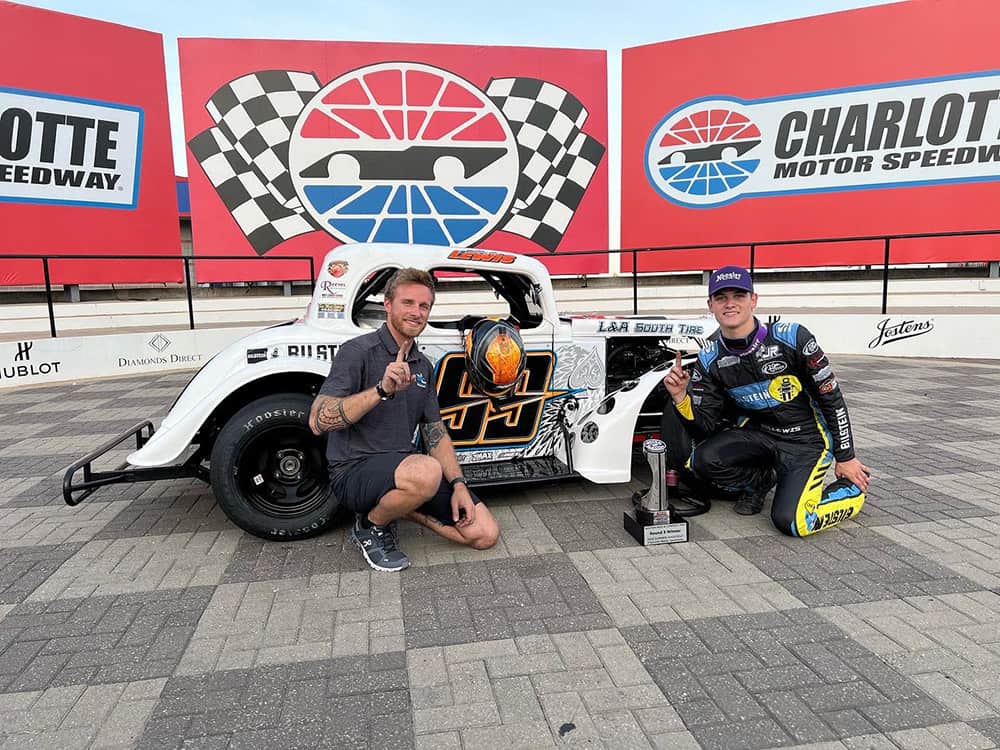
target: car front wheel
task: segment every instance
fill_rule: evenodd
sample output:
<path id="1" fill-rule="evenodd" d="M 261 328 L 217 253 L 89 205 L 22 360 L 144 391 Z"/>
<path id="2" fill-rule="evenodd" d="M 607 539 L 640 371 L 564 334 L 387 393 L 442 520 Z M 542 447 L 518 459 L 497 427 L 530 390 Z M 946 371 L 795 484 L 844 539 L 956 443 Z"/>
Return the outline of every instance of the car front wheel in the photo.
<path id="1" fill-rule="evenodd" d="M 339 503 L 330 486 L 325 455 L 326 438 L 314 436 L 307 425 L 312 399 L 304 394 L 285 393 L 258 399 L 237 412 L 225 425 L 216 438 L 211 456 L 211 483 L 219 506 L 236 525 L 253 535 L 271 540 L 290 540 L 306 538 L 320 533 L 332 525 Z"/>

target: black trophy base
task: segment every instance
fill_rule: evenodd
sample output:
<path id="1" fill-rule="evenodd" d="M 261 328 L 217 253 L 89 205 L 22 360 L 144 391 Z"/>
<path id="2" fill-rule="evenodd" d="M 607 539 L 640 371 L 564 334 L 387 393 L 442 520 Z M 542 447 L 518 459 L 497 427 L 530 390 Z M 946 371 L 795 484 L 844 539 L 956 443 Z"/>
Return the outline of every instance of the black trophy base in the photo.
<path id="1" fill-rule="evenodd" d="M 624 529 L 640 544 L 644 546 L 672 543 L 688 542 L 688 522 L 674 514 L 672 520 L 668 523 L 643 523 L 637 516 L 636 511 L 624 511 Z M 648 516 L 648 511 L 641 516 Z"/>

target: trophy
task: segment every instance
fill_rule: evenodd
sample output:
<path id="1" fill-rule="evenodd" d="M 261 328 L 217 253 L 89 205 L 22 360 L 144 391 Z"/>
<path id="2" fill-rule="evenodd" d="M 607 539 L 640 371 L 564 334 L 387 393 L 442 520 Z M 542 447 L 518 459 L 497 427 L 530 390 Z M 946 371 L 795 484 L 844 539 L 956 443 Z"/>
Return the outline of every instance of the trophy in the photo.
<path id="1" fill-rule="evenodd" d="M 688 522 L 674 512 L 670 505 L 670 491 L 677 492 L 677 475 L 675 471 L 666 469 L 666 445 L 661 439 L 646 439 L 643 444 L 643 451 L 651 468 L 652 476 L 651 487 L 644 493 L 637 493 L 633 496 L 634 510 L 624 512 L 624 528 L 641 544 L 645 546 L 688 541 Z"/>

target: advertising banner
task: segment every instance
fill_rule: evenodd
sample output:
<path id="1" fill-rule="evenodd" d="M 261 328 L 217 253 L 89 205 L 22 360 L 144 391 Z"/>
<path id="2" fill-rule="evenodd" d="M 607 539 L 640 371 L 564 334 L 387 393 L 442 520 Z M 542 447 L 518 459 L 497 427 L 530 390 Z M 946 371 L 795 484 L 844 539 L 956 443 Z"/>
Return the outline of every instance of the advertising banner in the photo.
<path id="1" fill-rule="evenodd" d="M 993 207 L 1000 198 L 1000 79 L 992 31 L 1000 15 L 997 4 L 984 0 L 952 4 L 931 0 L 916 0 L 628 49 L 623 52 L 623 161 L 622 240 L 623 247 L 782 241 L 1000 229 Z M 882 263 L 884 249 L 882 241 L 831 245 L 800 244 L 756 249 L 757 266 L 802 266 Z M 893 242 L 890 262 L 941 262 L 993 259 L 1000 248 L 1000 236 Z M 659 255 L 660 268 L 708 268 L 703 257 Z M 746 262 L 747 247 L 735 252 L 734 262 Z"/>
<path id="2" fill-rule="evenodd" d="M 256 329 L 243 327 L 229 327 L 201 330 L 172 330 L 154 332 L 30 339 L 0 342 L 0 391 L 30 385 L 73 381 L 90 378 L 113 377 L 142 373 L 152 373 L 199 368 L 222 349 Z"/>
<path id="3" fill-rule="evenodd" d="M 162 38 L 159 34 L 7 2 L 0 0 L 0 217 L 0 253 L 42 254 L 180 254 L 180 245 L 171 151 Z M 52 283 L 104 283 L 180 281 L 180 261 L 108 260 L 52 260 L 50 266 Z M 40 261 L 0 259 L 0 285 L 41 284 L 44 275 Z"/>
<path id="4" fill-rule="evenodd" d="M 565 251 L 607 247 L 607 68 L 605 51 L 527 48 L 337 42 L 184 39 L 179 42 L 194 242 L 199 252 L 245 258 L 311 255 L 318 261 L 337 244 L 355 242 L 422 243 L 540 254 L 553 272 L 571 274 L 607 271 L 607 254 L 560 259 Z M 196 265 L 199 281 L 304 278 L 305 264 L 202 261 Z"/>

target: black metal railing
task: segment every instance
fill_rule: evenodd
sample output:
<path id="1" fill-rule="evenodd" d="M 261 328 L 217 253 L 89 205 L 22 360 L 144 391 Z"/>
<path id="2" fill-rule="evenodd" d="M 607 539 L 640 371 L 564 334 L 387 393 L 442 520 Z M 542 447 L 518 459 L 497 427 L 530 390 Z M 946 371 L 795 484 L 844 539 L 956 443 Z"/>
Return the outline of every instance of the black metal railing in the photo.
<path id="1" fill-rule="evenodd" d="M 557 257 L 566 257 L 579 255 L 614 254 L 631 255 L 632 265 L 631 274 L 633 293 L 633 314 L 638 314 L 638 257 L 643 253 L 669 251 L 713 250 L 746 248 L 747 252 L 747 267 L 752 273 L 755 269 L 757 249 L 768 247 L 869 242 L 881 242 L 883 247 L 881 268 L 882 278 L 881 313 L 886 315 L 888 300 L 888 286 L 891 261 L 891 247 L 892 241 L 947 238 L 951 237 L 964 238 L 983 236 L 1000 236 L 1000 229 L 987 230 L 973 230 L 961 232 L 913 233 L 785 240 L 746 242 L 726 242 L 690 245 L 674 245 L 613 250 L 592 250 L 560 252 Z M 990 257 L 977 258 L 976 262 L 988 262 L 1000 259 L 1000 246 Z M 852 262 L 840 264 L 826 262 L 822 265 L 876 265 L 865 263 Z M 531 258 L 553 257 L 552 253 L 530 253 Z M 946 262 L 929 260 L 920 263 Z M 960 262 L 973 262 L 971 257 Z M 651 273 L 662 273 L 661 269 Z"/>
<path id="2" fill-rule="evenodd" d="M 983 236 L 1000 236 L 1000 229 L 957 232 L 912 233 L 744 242 L 729 242 L 616 249 L 600 249 L 559 252 L 558 257 L 619 254 L 631 256 L 631 275 L 633 298 L 633 313 L 638 315 L 639 257 L 643 253 L 699 250 L 746 249 L 746 266 L 752 273 L 755 269 L 758 249 L 772 247 L 850 243 L 881 242 L 883 248 L 881 268 L 882 278 L 881 313 L 887 314 L 892 243 L 896 241 L 949 238 L 967 238 Z M 0 259 L 22 259 L 40 261 L 42 265 L 51 336 L 57 336 L 50 268 L 50 260 L 132 260 L 161 261 L 182 260 L 184 268 L 184 279 L 190 330 L 195 328 L 191 266 L 192 262 L 206 260 L 237 261 L 304 261 L 308 263 L 310 285 L 314 288 L 316 279 L 314 256 L 243 257 L 210 255 L 159 255 L 123 254 L 102 255 L 92 254 L 74 255 L 0 254 Z M 1000 249 L 986 257 L 979 258 L 978 262 L 988 262 L 1000 259 Z M 528 253 L 530 257 L 543 258 L 556 257 L 551 253 Z M 842 264 L 826 263 L 822 265 L 875 265 L 866 263 L 851 262 Z M 920 263 L 940 262 L 928 260 Z M 658 270 L 647 273 L 662 273 Z"/>
<path id="3" fill-rule="evenodd" d="M 182 261 L 189 325 L 190 330 L 195 330 L 195 321 L 193 301 L 191 263 L 195 261 L 213 260 L 230 261 L 304 261 L 308 263 L 310 288 L 315 287 L 315 259 L 311 256 L 237 257 L 233 256 L 203 255 L 192 256 L 184 255 L 101 254 L 57 254 L 53 255 L 9 254 L 0 254 L 0 259 L 16 259 L 41 261 L 42 266 L 51 337 L 57 337 L 57 333 L 50 268 L 50 260 L 111 260 Z M 300 279 L 275 279 L 280 280 L 295 281 Z"/>

